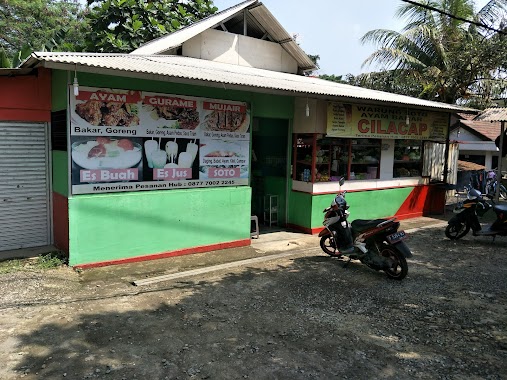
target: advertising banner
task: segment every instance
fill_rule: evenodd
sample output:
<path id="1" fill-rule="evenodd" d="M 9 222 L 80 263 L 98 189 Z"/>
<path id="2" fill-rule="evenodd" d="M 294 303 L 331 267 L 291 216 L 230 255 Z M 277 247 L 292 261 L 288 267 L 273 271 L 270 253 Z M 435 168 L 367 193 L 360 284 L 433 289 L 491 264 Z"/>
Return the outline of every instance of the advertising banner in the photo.
<path id="1" fill-rule="evenodd" d="M 447 137 L 448 117 L 447 113 L 432 112 L 424 110 L 412 110 L 404 108 L 388 107 L 380 105 L 372 106 L 336 103 L 328 103 L 327 114 L 327 136 L 332 137 L 365 138 L 394 139 L 403 139 L 445 141 Z M 407 125 L 407 115 L 409 121 Z"/>
<path id="2" fill-rule="evenodd" d="M 71 172 L 72 193 L 77 194 L 185 188 L 247 185 L 249 176 L 250 114 L 247 103 L 136 91 L 80 87 L 79 94 L 76 98 L 70 90 L 70 130 L 72 167 Z"/>

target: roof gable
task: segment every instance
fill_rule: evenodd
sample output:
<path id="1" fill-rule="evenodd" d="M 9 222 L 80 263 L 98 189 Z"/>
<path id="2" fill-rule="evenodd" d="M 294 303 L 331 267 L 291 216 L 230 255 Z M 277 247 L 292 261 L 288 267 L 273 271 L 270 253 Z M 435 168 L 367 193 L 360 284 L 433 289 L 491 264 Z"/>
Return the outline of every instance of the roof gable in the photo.
<path id="1" fill-rule="evenodd" d="M 160 37 L 145 44 L 130 53 L 133 55 L 155 55 L 167 53 L 179 47 L 185 42 L 209 29 L 216 29 L 236 34 L 245 35 L 254 38 L 271 41 L 279 44 L 298 63 L 299 71 L 316 70 L 315 64 L 293 39 L 266 7 L 262 3 L 257 0 L 248 0 L 217 13 L 167 35 Z"/>
<path id="2" fill-rule="evenodd" d="M 492 122 L 472 120 L 461 120 L 457 127 L 466 129 L 473 134 L 485 141 L 489 140 L 494 141 L 500 135 L 501 127 L 499 122 Z"/>

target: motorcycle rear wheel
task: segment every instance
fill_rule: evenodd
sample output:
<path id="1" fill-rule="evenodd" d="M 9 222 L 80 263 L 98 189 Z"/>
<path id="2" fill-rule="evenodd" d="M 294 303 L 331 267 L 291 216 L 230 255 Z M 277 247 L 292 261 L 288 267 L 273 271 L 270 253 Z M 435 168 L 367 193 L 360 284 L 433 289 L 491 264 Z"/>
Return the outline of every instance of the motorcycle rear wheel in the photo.
<path id="1" fill-rule="evenodd" d="M 384 257 L 391 259 L 393 261 L 393 265 L 389 268 L 384 270 L 388 277 L 394 279 L 401 280 L 407 276 L 408 272 L 408 265 L 406 260 L 403 254 L 392 246 L 384 244 L 380 249 L 380 254 Z"/>
<path id="2" fill-rule="evenodd" d="M 446 227 L 445 232 L 446 237 L 447 237 L 452 240 L 456 240 L 459 239 L 464 236 L 469 232 L 470 228 L 469 224 L 463 223 L 459 223 L 455 224 L 450 224 Z"/>
<path id="3" fill-rule="evenodd" d="M 329 235 L 322 236 L 320 240 L 320 246 L 323 251 L 330 256 L 335 257 L 337 257 L 341 255 L 337 249 L 335 247 L 334 239 L 331 235 L 327 234 Z"/>

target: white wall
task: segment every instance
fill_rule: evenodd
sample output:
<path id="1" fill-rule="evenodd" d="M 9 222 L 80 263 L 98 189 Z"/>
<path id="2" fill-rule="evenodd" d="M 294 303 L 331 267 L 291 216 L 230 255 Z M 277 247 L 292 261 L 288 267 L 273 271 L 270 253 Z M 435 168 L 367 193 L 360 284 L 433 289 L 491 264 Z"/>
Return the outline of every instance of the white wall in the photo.
<path id="1" fill-rule="evenodd" d="M 295 107 L 293 127 L 293 133 L 327 133 L 327 102 L 309 98 L 295 98 Z M 306 106 L 307 102 L 309 107 L 309 116 L 306 116 Z"/>
<path id="2" fill-rule="evenodd" d="M 380 163 L 380 180 L 389 179 L 393 179 L 394 155 L 394 150 L 395 140 L 391 139 L 383 139 L 381 143 L 382 147 Z"/>
<path id="3" fill-rule="evenodd" d="M 243 66 L 296 74 L 298 69 L 297 62 L 277 43 L 262 40 L 212 29 L 209 29 L 187 41 L 183 44 L 182 51 L 183 56 Z"/>

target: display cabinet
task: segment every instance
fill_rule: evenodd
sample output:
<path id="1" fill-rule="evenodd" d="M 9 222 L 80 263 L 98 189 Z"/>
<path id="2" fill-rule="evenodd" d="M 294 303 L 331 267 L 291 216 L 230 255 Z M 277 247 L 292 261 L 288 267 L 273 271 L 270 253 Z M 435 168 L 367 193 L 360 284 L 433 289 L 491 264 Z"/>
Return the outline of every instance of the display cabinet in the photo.
<path id="1" fill-rule="evenodd" d="M 381 139 L 350 139 L 351 148 L 350 161 L 351 162 L 349 175 L 349 179 L 376 179 L 379 175 L 379 166 L 381 155 Z"/>
<path id="2" fill-rule="evenodd" d="M 295 180 L 307 182 L 314 182 L 314 172 L 313 168 L 315 167 L 316 159 L 316 134 L 296 134 L 294 137 L 294 143 L 293 152 L 294 156 L 293 163 L 293 179 Z"/>
<path id="3" fill-rule="evenodd" d="M 345 176 L 348 180 L 374 179 L 379 177 L 379 168 L 381 149 L 381 139 L 351 139 L 326 137 L 322 134 L 296 134 L 294 141 L 293 179 L 305 182 L 321 182 L 338 181 L 341 176 Z"/>
<path id="4" fill-rule="evenodd" d="M 402 177 L 420 177 L 422 172 L 423 149 L 423 145 L 422 141 L 412 140 L 395 140 L 393 173 L 393 177 L 397 178 Z"/>

